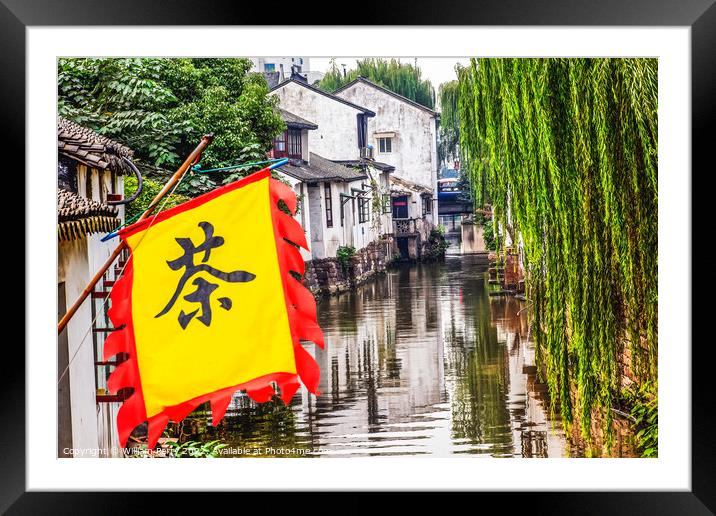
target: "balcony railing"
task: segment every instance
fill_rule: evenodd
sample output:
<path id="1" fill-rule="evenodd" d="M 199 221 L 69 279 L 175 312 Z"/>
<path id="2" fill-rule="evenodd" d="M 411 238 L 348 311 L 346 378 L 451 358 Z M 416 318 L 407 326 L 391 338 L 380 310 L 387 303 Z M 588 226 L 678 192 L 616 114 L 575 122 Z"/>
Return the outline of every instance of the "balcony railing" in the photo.
<path id="1" fill-rule="evenodd" d="M 409 218 L 407 219 L 393 219 L 394 235 L 401 236 L 417 234 L 419 231 L 420 226 L 419 225 L 422 219 Z"/>

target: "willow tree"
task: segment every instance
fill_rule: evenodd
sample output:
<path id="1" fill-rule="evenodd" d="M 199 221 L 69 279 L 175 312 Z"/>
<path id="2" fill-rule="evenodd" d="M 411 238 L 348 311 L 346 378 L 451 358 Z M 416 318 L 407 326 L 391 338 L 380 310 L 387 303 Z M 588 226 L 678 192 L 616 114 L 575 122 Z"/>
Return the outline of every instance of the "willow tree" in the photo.
<path id="1" fill-rule="evenodd" d="M 459 158 L 460 122 L 458 109 L 459 95 L 459 82 L 456 80 L 443 83 L 439 86 L 438 93 L 440 112 L 440 122 L 439 129 L 440 135 L 438 149 L 438 156 L 439 160 L 451 161 Z"/>
<path id="2" fill-rule="evenodd" d="M 435 91 L 430 81 L 423 78 L 421 69 L 416 65 L 401 62 L 397 59 L 393 58 L 389 60 L 381 58 L 366 58 L 357 61 L 354 69 L 347 71 L 344 75 L 337 65 L 335 59 L 331 60 L 331 65 L 327 73 L 317 85 L 322 90 L 332 92 L 359 77 L 364 77 L 392 91 L 431 109 L 435 106 Z"/>
<path id="3" fill-rule="evenodd" d="M 473 182 L 486 185 L 500 226 L 514 226 L 524 247 L 529 302 L 538 356 L 546 371 L 552 399 L 565 421 L 579 420 L 583 436 L 589 439 L 592 410 L 601 410 L 607 431 L 611 428 L 612 404 L 619 390 L 618 360 L 624 346 L 631 347 L 632 369 L 641 382 L 657 378 L 657 61 L 653 59 L 599 59 L 475 59 L 459 74 L 460 92 L 461 150 L 470 157 Z"/>

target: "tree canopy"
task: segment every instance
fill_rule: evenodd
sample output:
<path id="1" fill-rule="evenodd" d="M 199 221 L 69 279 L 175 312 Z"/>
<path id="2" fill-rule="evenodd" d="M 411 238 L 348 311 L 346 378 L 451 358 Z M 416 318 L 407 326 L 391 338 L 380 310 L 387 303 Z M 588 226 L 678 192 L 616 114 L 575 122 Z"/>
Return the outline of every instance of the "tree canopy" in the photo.
<path id="1" fill-rule="evenodd" d="M 260 159 L 270 149 L 273 138 L 286 127 L 274 108 L 277 100 L 267 95 L 269 87 L 261 74 L 250 73 L 251 62 L 247 59 L 227 58 L 110 58 L 106 59 L 84 58 L 61 58 L 58 64 L 58 111 L 60 115 L 124 143 L 134 150 L 137 160 L 160 174 L 162 168 L 175 169 L 198 143 L 202 135 L 211 132 L 216 136 L 203 155 L 201 163 L 204 168 L 228 166 L 243 160 Z M 201 174 L 188 179 L 182 190 L 192 195 L 211 189 L 224 179 Z"/>
<path id="2" fill-rule="evenodd" d="M 317 85 L 321 90 L 332 92 L 359 77 L 364 77 L 386 88 L 433 110 L 435 103 L 435 91 L 429 80 L 422 78 L 422 73 L 419 67 L 406 63 L 401 63 L 398 59 L 367 58 L 356 61 L 356 68 L 347 71 L 345 78 L 335 59 L 331 59 L 331 66 L 326 74 Z"/>

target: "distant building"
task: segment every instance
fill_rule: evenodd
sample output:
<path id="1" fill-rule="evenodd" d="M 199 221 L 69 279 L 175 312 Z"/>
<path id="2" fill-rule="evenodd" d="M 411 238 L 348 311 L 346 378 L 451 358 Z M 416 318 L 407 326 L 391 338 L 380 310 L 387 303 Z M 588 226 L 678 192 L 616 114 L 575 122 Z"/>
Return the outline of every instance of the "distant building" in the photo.
<path id="1" fill-rule="evenodd" d="M 437 144 L 437 128 L 439 116 L 437 112 L 361 77 L 334 91 L 335 96 L 372 111 L 374 115 L 366 118 L 367 127 L 364 145 L 372 147 L 375 159 L 395 168 L 391 178 L 392 215 L 395 235 L 401 255 L 413 258 L 420 257 L 422 245 L 427 239 L 430 231 L 437 223 L 437 179 L 438 167 Z"/>
<path id="2" fill-rule="evenodd" d="M 123 175 L 134 170 L 129 160 L 133 153 L 129 148 L 68 120 L 59 117 L 57 127 L 58 149 L 57 199 L 58 259 L 58 317 L 62 316 L 78 297 L 117 245 L 116 241 L 102 242 L 101 238 L 124 221 L 123 195 L 124 191 Z M 103 362 L 103 344 L 111 324 L 107 316 L 107 305 L 104 301 L 105 293 L 116 278 L 114 268 L 110 269 L 98 285 L 99 292 L 95 292 L 84 302 L 58 338 L 58 457 L 69 456 L 69 448 L 86 450 L 86 456 L 121 456 L 114 420 L 123 397 L 107 395 L 107 377 L 123 357 L 119 356 L 112 362 Z"/>
<path id="3" fill-rule="evenodd" d="M 263 73 L 269 85 L 269 89 L 275 87 L 278 83 L 290 78 L 299 76 L 309 84 L 312 84 L 320 80 L 325 74 L 321 72 L 310 70 L 310 58 L 306 57 L 257 57 L 255 58 L 250 58 L 253 64 L 251 71 Z"/>

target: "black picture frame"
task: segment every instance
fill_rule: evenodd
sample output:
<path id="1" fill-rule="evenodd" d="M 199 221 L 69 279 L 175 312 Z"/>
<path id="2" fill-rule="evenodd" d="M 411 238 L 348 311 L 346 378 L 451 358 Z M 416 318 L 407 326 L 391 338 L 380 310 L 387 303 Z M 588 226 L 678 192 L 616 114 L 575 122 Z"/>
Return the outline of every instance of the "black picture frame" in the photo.
<path id="1" fill-rule="evenodd" d="M 716 120 L 716 78 L 716 6 L 713 0 L 544 0 L 537 1 L 499 0 L 476 1 L 453 0 L 447 9 L 441 2 L 387 0 L 381 9 L 361 9 L 360 16 L 339 15 L 339 22 L 361 24 L 458 25 L 691 26 L 692 122 L 692 170 L 698 166 L 704 174 L 714 170 L 706 152 L 714 143 L 712 126 Z M 0 90 L 2 126 L 6 171 L 19 184 L 22 170 L 27 174 L 40 173 L 24 169 L 25 127 L 25 29 L 30 26 L 49 25 L 246 25 L 258 20 L 275 24 L 317 24 L 316 12 L 338 13 L 334 3 L 303 9 L 293 9 L 283 19 L 272 19 L 274 8 L 267 10 L 265 4 L 218 0 L 203 3 L 177 0 L 170 3 L 142 0 L 122 0 L 101 4 L 94 0 L 0 0 Z M 716 510 L 716 456 L 710 435 L 714 426 L 713 399 L 707 380 L 710 376 L 712 343 L 707 339 L 692 347 L 692 490 L 688 492 L 574 492 L 480 493 L 480 497 L 491 497 L 498 507 L 518 508 L 522 502 L 525 509 L 536 514 L 713 514 Z M 121 493 L 27 493 L 25 487 L 25 406 L 24 351 L 15 339 L 6 339 L 5 354 L 2 364 L 2 415 L 0 454 L 4 473 L 0 488 L 0 510 L 12 514 L 128 514 L 146 507 L 146 497 Z M 209 506 L 217 502 L 215 493 L 209 497 L 164 493 L 160 495 L 165 510 L 214 510 Z M 697 341 L 685 332 L 684 342 L 667 344 L 684 346 Z M 361 500 L 354 494 L 341 499 L 341 505 Z M 686 171 L 684 180 L 692 181 L 696 174 Z M 336 24 L 336 20 L 323 20 L 325 24 Z M 12 170 L 6 168 L 12 155 Z M 14 222 L 15 232 L 23 227 Z M 53 343 L 47 342 L 49 354 Z"/>

